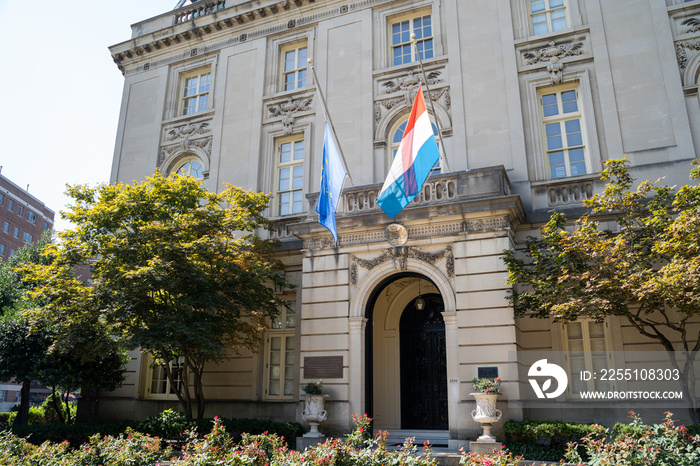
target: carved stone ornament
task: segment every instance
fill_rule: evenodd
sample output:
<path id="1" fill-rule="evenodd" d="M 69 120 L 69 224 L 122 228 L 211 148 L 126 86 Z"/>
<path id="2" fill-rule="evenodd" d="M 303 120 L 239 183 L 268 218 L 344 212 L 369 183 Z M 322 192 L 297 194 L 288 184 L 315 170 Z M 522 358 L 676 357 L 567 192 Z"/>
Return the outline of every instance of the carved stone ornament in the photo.
<path id="1" fill-rule="evenodd" d="M 416 90 L 419 84 L 425 84 L 422 74 L 414 74 L 414 71 L 409 70 L 406 76 L 385 82 L 381 85 L 386 89 L 385 93 L 390 94 L 405 91 L 411 91 Z M 443 82 L 444 80 L 439 78 L 442 73 L 441 71 L 433 71 L 428 73 L 427 74 L 428 85 L 434 85 Z"/>
<path id="2" fill-rule="evenodd" d="M 189 138 L 198 135 L 203 135 L 211 132 L 211 127 L 210 122 L 205 122 L 192 124 L 191 122 L 187 122 L 186 124 L 166 130 L 164 137 L 165 141 L 170 142 L 185 138 Z"/>
<path id="3" fill-rule="evenodd" d="M 359 280 L 359 267 L 369 270 L 389 260 L 393 260 L 395 269 L 402 270 L 406 270 L 407 266 L 407 259 L 412 258 L 432 264 L 444 258 L 446 259 L 446 274 L 451 280 L 454 276 L 454 258 L 452 246 L 448 246 L 444 249 L 435 253 L 424 252 L 418 249 L 405 246 L 399 246 L 390 248 L 374 259 L 367 260 L 353 257 L 351 269 L 351 282 L 353 286 L 356 286 Z"/>
<path id="4" fill-rule="evenodd" d="M 408 239 L 408 233 L 406 229 L 403 225 L 397 224 L 390 224 L 386 229 L 386 238 L 391 246 L 404 246 Z"/>
<path id="5" fill-rule="evenodd" d="M 681 25 L 686 26 L 688 27 L 682 32 L 685 34 L 696 32 L 700 31 L 700 19 L 695 17 L 690 17 L 681 22 Z"/>
<path id="6" fill-rule="evenodd" d="M 301 112 L 310 110 L 313 97 L 307 97 L 295 100 L 290 97 L 288 97 L 285 102 L 274 104 L 268 107 L 269 118 L 281 117 L 285 130 L 285 134 L 292 134 L 295 118 L 295 114 Z"/>
<path id="7" fill-rule="evenodd" d="M 687 67 L 688 59 L 688 55 L 686 51 L 688 50 L 698 52 L 696 51 L 700 51 L 700 41 L 682 41 L 676 43 L 676 51 L 678 64 L 680 69 L 683 70 Z"/>
<path id="8" fill-rule="evenodd" d="M 162 147 L 159 156 L 158 164 L 160 167 L 167 158 L 176 153 L 183 152 L 188 152 L 192 148 L 198 148 L 204 151 L 209 158 L 211 157 L 212 142 L 213 140 L 212 136 L 209 137 L 191 140 L 187 139 L 182 140 L 178 143 Z"/>
<path id="9" fill-rule="evenodd" d="M 558 45 L 553 41 L 550 41 L 547 47 L 541 49 L 535 52 L 526 52 L 522 54 L 526 65 L 534 65 L 538 63 L 547 63 L 547 70 L 550 74 L 552 85 L 561 84 L 562 80 L 562 73 L 564 65 L 561 61 L 564 57 L 580 55 L 583 53 L 583 42 L 581 41 Z"/>

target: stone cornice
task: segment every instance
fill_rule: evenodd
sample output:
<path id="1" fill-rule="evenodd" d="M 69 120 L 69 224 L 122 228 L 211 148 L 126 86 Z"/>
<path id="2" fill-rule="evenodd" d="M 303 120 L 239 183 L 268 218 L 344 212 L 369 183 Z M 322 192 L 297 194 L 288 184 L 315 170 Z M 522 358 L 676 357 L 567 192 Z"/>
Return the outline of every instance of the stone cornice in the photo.
<path id="1" fill-rule="evenodd" d="M 392 2 L 396 0 L 360 0 L 350 3 L 336 1 L 334 6 L 321 10 L 321 5 L 329 2 L 317 2 L 313 0 L 268 0 L 229 6 L 195 18 L 181 21 L 183 8 L 134 25 L 136 29 L 146 26 L 151 21 L 163 23 L 169 16 L 173 18 L 171 25 L 146 33 L 110 47 L 112 58 L 124 75 L 135 73 L 197 56 L 260 37 L 278 33 L 317 22 L 321 20 L 357 11 L 368 6 Z M 305 5 L 309 14 L 300 16 L 298 10 Z M 319 7 L 312 11 L 308 10 L 309 5 Z M 213 5 L 220 3 L 216 0 L 208 0 Z M 288 21 L 284 19 L 285 14 L 290 17 Z M 296 9 L 296 14 L 290 14 Z"/>

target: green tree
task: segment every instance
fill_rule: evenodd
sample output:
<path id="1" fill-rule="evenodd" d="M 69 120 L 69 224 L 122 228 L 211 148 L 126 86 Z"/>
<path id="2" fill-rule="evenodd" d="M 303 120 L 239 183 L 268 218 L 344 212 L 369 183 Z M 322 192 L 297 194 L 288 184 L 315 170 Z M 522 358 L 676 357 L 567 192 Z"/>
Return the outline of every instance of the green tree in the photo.
<path id="1" fill-rule="evenodd" d="M 13 380 L 22 384 L 20 395 L 20 408 L 14 423 L 19 424 L 28 424 L 30 402 L 29 401 L 31 383 L 37 379 L 50 343 L 48 336 L 42 331 L 35 331 L 29 323 L 27 319 L 16 313 L 7 313 L 0 318 L 0 380 L 5 381 Z"/>
<path id="2" fill-rule="evenodd" d="M 268 196 L 229 186 L 218 194 L 207 191 L 200 183 L 189 177 L 156 175 L 144 182 L 129 185 L 71 186 L 67 193 L 76 201 L 64 215 L 76 225 L 75 229 L 63 233 L 61 245 L 56 248 L 56 270 L 90 260 L 94 270 L 93 285 L 77 306 L 73 292 L 67 292 L 51 310 L 53 318 L 66 321 L 85 319 L 88 314 L 106 323 L 114 334 L 132 348 L 141 348 L 153 355 L 158 363 L 163 364 L 171 386 L 177 387 L 169 362 L 184 358 L 181 388 L 176 394 L 188 417 L 203 417 L 205 404 L 202 379 L 205 364 L 226 358 L 231 350 L 257 348 L 266 317 L 274 316 L 283 302 L 274 293 L 274 285 L 286 285 L 281 264 L 274 259 L 274 242 L 262 239 L 252 232 L 271 226 L 263 214 L 269 200 Z M 44 285 L 38 293 L 48 300 L 61 293 L 52 281 L 63 273 L 45 269 L 37 274 Z M 90 311 L 86 310 L 85 302 L 90 302 Z"/>
<path id="3" fill-rule="evenodd" d="M 693 365 L 700 347 L 700 334 L 695 324 L 700 310 L 700 188 L 697 184 L 684 186 L 678 190 L 645 180 L 635 190 L 626 159 L 608 161 L 601 177 L 608 182 L 604 192 L 587 200 L 585 204 L 592 212 L 574 221 L 573 228 L 562 213 L 553 212 L 549 221 L 541 230 L 541 238 L 529 238 L 522 254 L 506 250 L 504 259 L 509 273 L 508 285 L 519 285 L 510 296 L 516 316 L 528 316 L 566 322 L 586 317 L 600 321 L 609 316 L 619 316 L 631 323 L 639 333 L 660 343 L 666 351 L 674 368 L 679 369 L 684 397 L 692 401 L 691 417 L 697 422 L 698 414 Z M 700 170 L 694 167 L 690 177 L 695 180 L 700 179 Z M 605 229 L 608 224 L 615 225 L 612 231 Z"/>
<path id="4" fill-rule="evenodd" d="M 32 264 L 46 266 L 46 260 L 41 253 L 51 241 L 50 234 L 46 233 L 37 243 L 27 245 L 17 251 L 5 261 L 0 261 L 0 381 L 8 381 L 12 379 L 22 384 L 19 411 L 15 421 L 19 424 L 27 424 L 29 414 L 29 399 L 31 382 L 35 380 L 46 353 L 49 343 L 47 334 L 44 330 L 33 331 L 29 321 L 19 313 L 29 306 L 28 293 L 32 286 L 21 271 L 22 267 Z"/>

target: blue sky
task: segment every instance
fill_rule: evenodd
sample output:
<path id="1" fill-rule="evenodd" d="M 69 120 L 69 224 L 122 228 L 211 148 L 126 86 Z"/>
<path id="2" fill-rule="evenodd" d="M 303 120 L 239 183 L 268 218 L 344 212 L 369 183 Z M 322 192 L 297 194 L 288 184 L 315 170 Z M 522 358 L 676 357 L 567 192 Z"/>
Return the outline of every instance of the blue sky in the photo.
<path id="1" fill-rule="evenodd" d="M 70 200 L 64 195 L 66 184 L 88 184 L 92 186 L 109 180 L 124 78 L 110 56 L 108 46 L 128 40 L 131 33 L 129 25 L 171 10 L 178 0 L 81 0 L 73 2 L 41 0 L 0 0 L 0 42 L 0 93 L 3 110 L 0 114 L 0 164 L 4 176 L 23 188 L 29 185 L 29 192 L 56 212 L 56 229 L 70 228 L 70 224 L 61 220 L 59 213 Z"/>

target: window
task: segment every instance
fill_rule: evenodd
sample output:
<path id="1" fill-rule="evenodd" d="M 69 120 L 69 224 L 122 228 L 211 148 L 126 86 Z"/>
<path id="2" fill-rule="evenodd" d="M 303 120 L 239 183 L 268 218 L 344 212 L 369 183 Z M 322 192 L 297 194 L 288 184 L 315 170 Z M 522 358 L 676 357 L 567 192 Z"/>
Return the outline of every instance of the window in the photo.
<path id="1" fill-rule="evenodd" d="M 13 235 L 15 238 L 19 238 L 20 229 L 19 227 L 15 227 L 14 230 Z"/>
<path id="2" fill-rule="evenodd" d="M 148 389 L 149 396 L 164 396 L 162 397 L 176 396 L 176 390 L 182 390 L 182 371 L 184 367 L 184 358 L 181 357 L 176 360 L 169 362 L 175 383 L 175 387 L 171 385 L 167 377 L 164 365 L 151 365 L 151 377 Z"/>
<path id="3" fill-rule="evenodd" d="M 48 222 L 44 222 L 44 226 L 43 228 L 44 230 L 48 230 L 52 227 L 51 226 Z"/>
<path id="4" fill-rule="evenodd" d="M 530 15 L 533 35 L 538 35 L 563 30 L 567 28 L 566 11 L 565 0 L 530 0 Z"/>
<path id="5" fill-rule="evenodd" d="M 588 169 L 586 148 L 584 144 L 585 138 L 581 109 L 581 105 L 578 99 L 578 92 L 576 88 L 561 87 L 554 89 L 546 89 L 540 96 L 540 105 L 543 124 L 547 163 L 549 167 L 549 176 L 553 179 L 586 174 Z"/>
<path id="6" fill-rule="evenodd" d="M 26 243 L 32 243 L 33 241 L 33 236 L 29 233 L 25 232 L 23 235 L 23 241 Z"/>
<path id="7" fill-rule="evenodd" d="M 9 211 L 13 211 L 14 209 L 14 200 L 10 199 L 8 201 L 8 205 L 7 207 Z"/>
<path id="8" fill-rule="evenodd" d="M 0 205 L 3 205 L 4 201 L 5 195 L 0 193 Z"/>
<path id="9" fill-rule="evenodd" d="M 36 224 L 36 220 L 37 220 L 36 216 L 33 212 L 28 210 L 27 215 L 27 221 L 28 221 L 33 224 Z"/>
<path id="10" fill-rule="evenodd" d="M 4 256 L 5 252 L 5 247 L 7 247 L 3 244 L 0 244 L 0 256 Z"/>
<path id="11" fill-rule="evenodd" d="M 24 213 L 24 207 L 20 205 L 19 207 L 18 205 L 17 214 L 18 216 L 22 217 Z"/>
<path id="12" fill-rule="evenodd" d="M 434 55 L 432 24 L 431 14 L 414 17 L 402 18 L 398 20 L 391 20 L 390 25 L 390 48 L 391 64 L 396 65 L 418 61 L 415 50 L 411 42 L 412 33 L 416 35 L 416 46 L 423 59 L 432 58 Z"/>
<path id="13" fill-rule="evenodd" d="M 277 214 L 280 216 L 301 213 L 303 209 L 304 159 L 304 140 L 298 136 L 294 139 L 287 139 L 277 143 L 277 200 L 278 210 Z"/>
<path id="14" fill-rule="evenodd" d="M 175 173 L 179 175 L 190 176 L 197 179 L 200 179 L 204 177 L 204 168 L 200 161 L 194 158 L 191 158 L 180 164 Z"/>
<path id="15" fill-rule="evenodd" d="M 405 129 L 408 121 L 408 116 L 404 121 L 397 126 L 392 132 L 391 148 L 392 160 L 396 155 L 398 149 L 404 134 Z M 438 149 L 440 150 L 440 158 L 436 164 L 431 170 L 431 174 L 437 174 L 441 173 L 442 149 L 440 143 L 439 134 L 436 126 L 431 120 L 431 124 Z"/>
<path id="16" fill-rule="evenodd" d="M 602 322 L 597 322 L 590 320 L 583 320 L 577 322 L 567 323 L 564 327 L 565 349 L 568 355 L 569 377 L 572 382 L 569 389 L 572 394 L 578 394 L 582 391 L 607 390 L 612 388 L 607 380 L 601 380 L 593 378 L 586 380 L 581 380 L 581 371 L 599 372 L 608 368 L 608 339 L 606 335 L 606 324 Z"/>
<path id="17" fill-rule="evenodd" d="M 3 232 L 9 234 L 10 227 L 10 223 L 7 221 L 5 221 L 3 227 Z"/>
<path id="18" fill-rule="evenodd" d="M 308 49 L 306 44 L 300 45 L 289 46 L 282 49 L 281 53 L 282 65 L 281 63 L 282 75 L 282 83 L 281 88 L 285 91 L 302 88 L 307 85 L 307 69 Z"/>
<path id="19" fill-rule="evenodd" d="M 199 70 L 182 76 L 181 107 L 181 115 L 188 115 L 207 110 L 209 107 L 209 99 L 211 75 L 210 69 L 203 70 Z"/>
<path id="20" fill-rule="evenodd" d="M 5 390 L 0 390 L 0 402 L 5 402 L 7 399 L 7 391 Z"/>
<path id="21" fill-rule="evenodd" d="M 295 358 L 295 337 L 296 315 L 294 301 L 288 301 L 289 308 L 281 309 L 279 315 L 274 319 L 266 336 L 266 380 L 265 391 L 267 399 L 291 399 L 294 394 Z"/>

